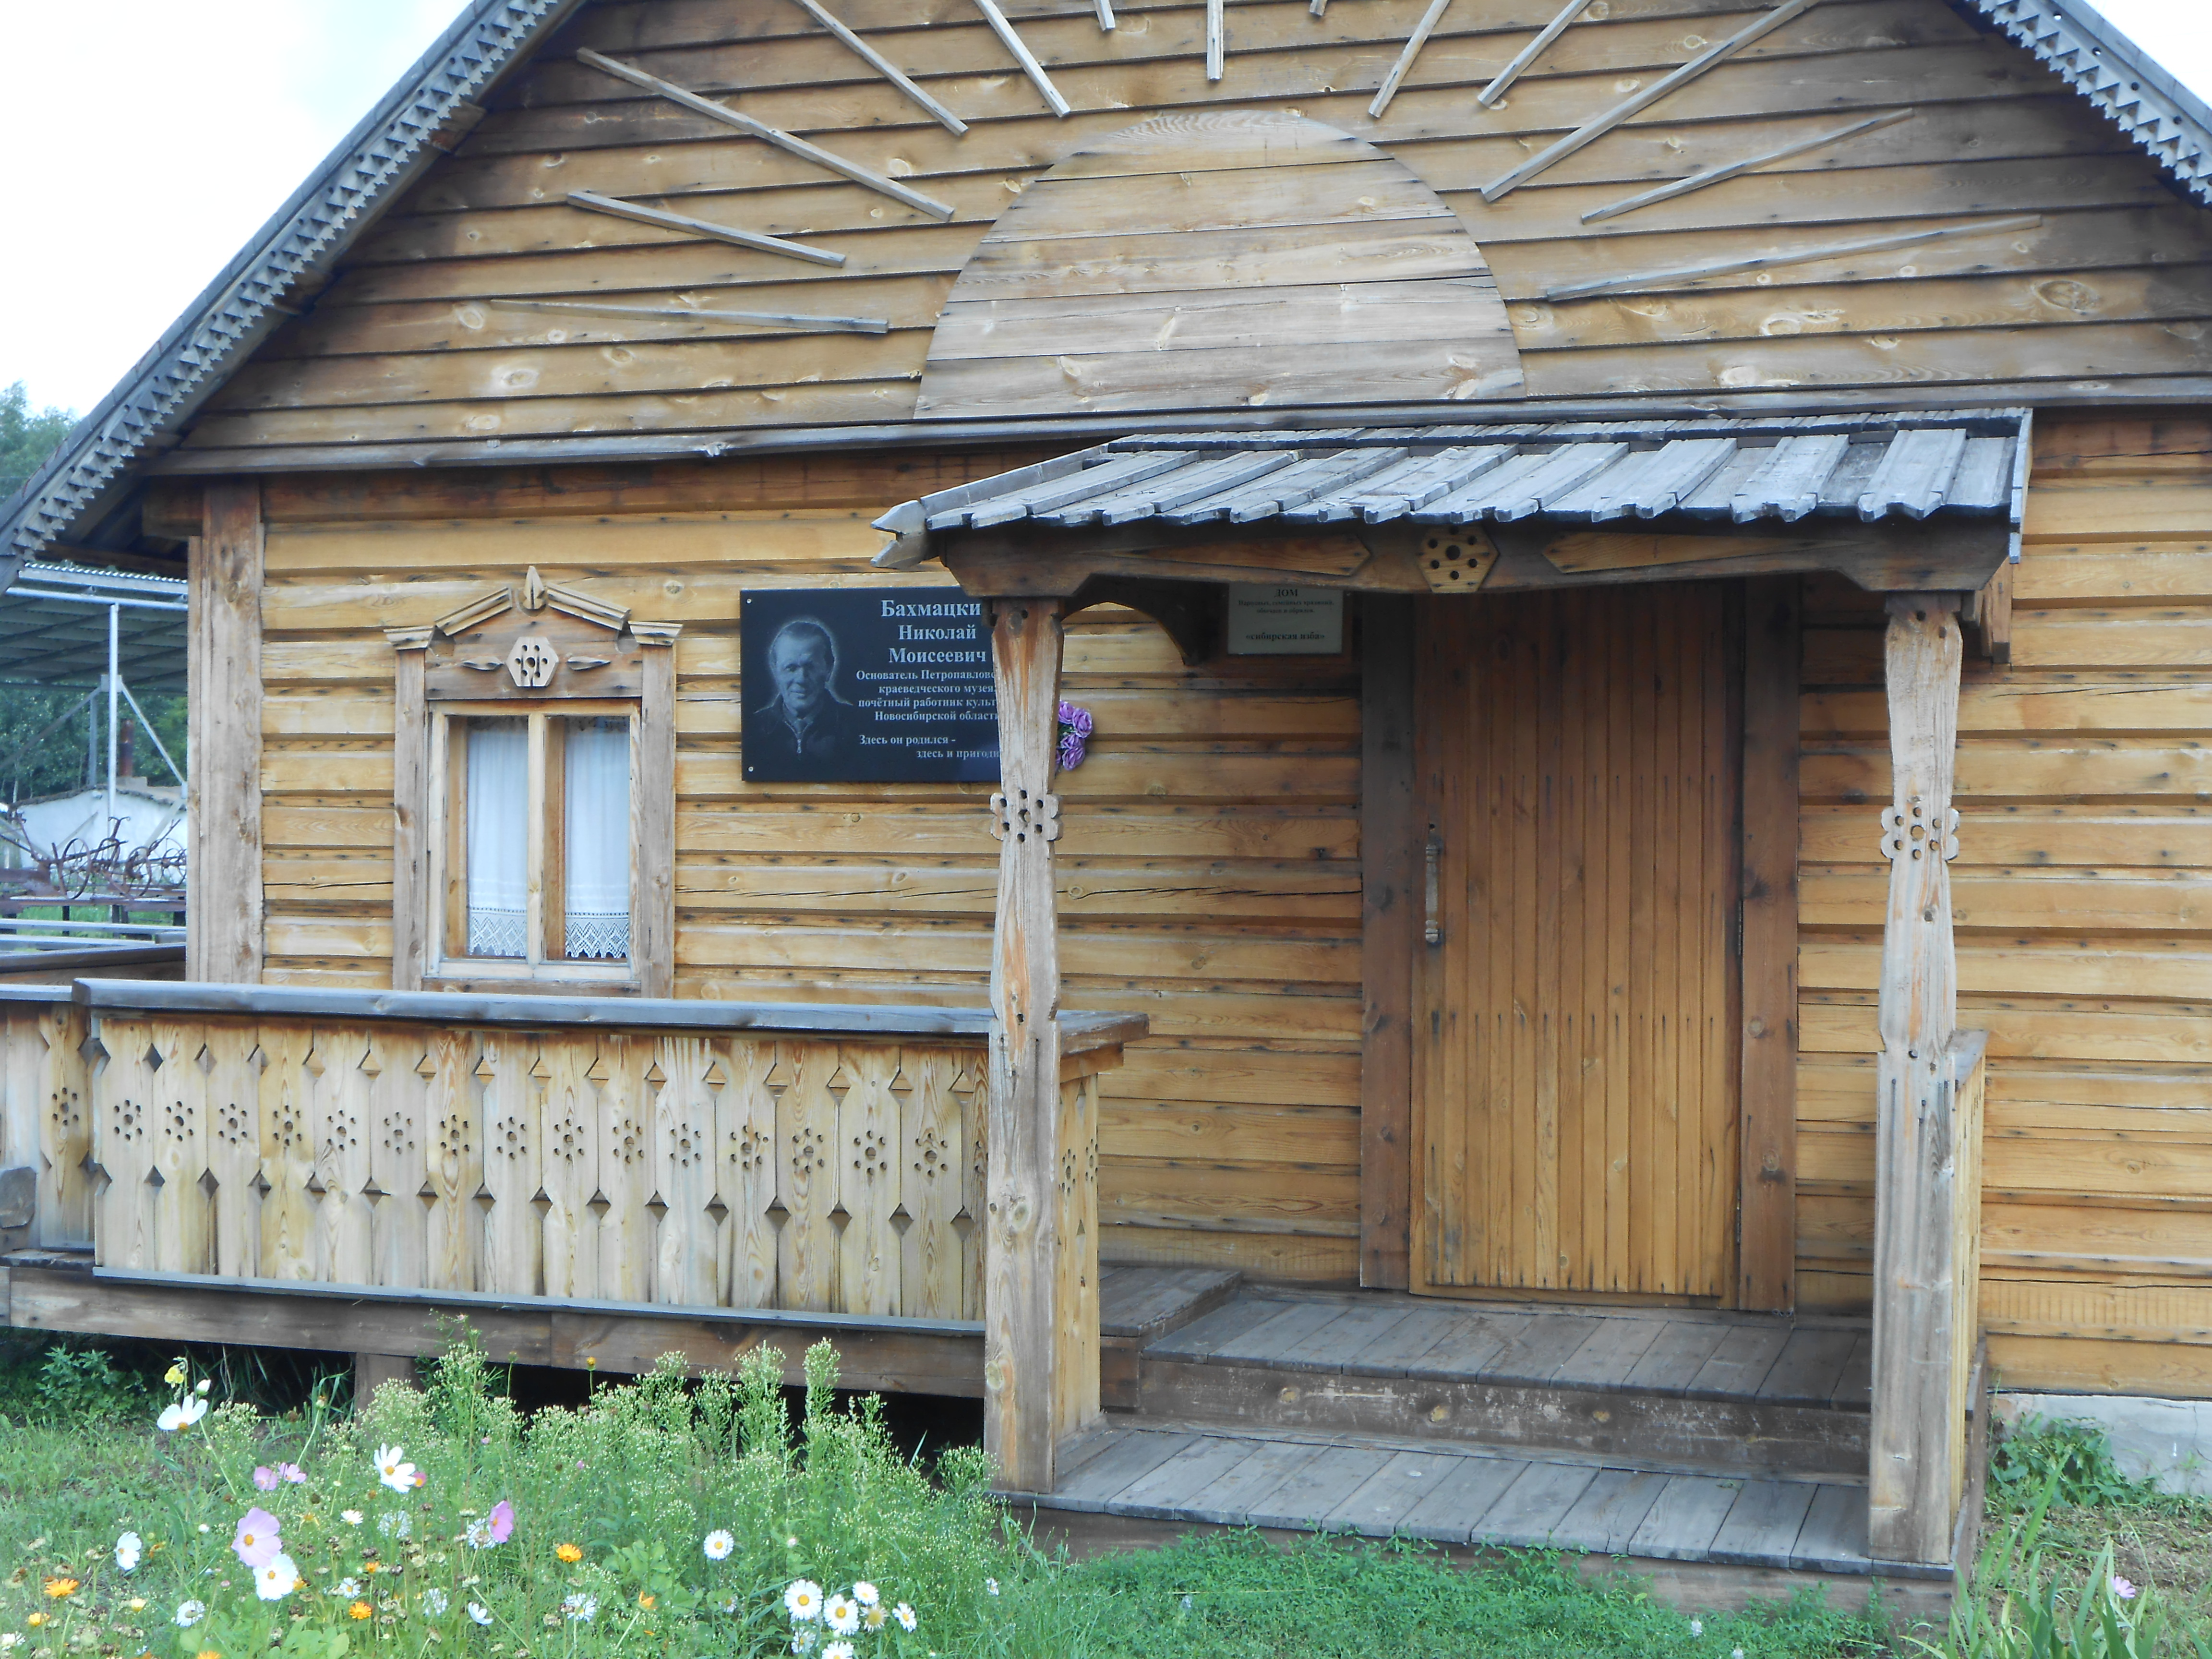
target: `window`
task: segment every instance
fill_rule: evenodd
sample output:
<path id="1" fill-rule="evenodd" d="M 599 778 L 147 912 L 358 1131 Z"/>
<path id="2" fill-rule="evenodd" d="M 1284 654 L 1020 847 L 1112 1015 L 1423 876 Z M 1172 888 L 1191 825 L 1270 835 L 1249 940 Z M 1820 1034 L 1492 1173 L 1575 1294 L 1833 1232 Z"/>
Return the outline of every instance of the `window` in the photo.
<path id="1" fill-rule="evenodd" d="M 682 624 L 632 619 L 626 609 L 544 580 L 531 567 L 520 584 L 494 586 L 433 622 L 385 629 L 394 654 L 392 988 L 431 988 L 674 995 L 675 647 Z"/>
<path id="2" fill-rule="evenodd" d="M 629 978 L 635 884 L 633 722 L 629 714 L 571 703 L 555 712 L 449 707 L 437 714 L 446 818 L 440 842 L 443 902 L 437 976 L 508 977 L 559 964 L 564 978 Z"/>

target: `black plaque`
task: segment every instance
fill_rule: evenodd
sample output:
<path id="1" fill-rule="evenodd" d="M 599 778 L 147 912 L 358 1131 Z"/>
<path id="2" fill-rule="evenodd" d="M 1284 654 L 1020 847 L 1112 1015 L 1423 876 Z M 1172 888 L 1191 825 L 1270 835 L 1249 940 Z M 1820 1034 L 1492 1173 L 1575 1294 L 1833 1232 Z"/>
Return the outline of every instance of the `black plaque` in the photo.
<path id="1" fill-rule="evenodd" d="M 743 770 L 751 781 L 996 781 L 999 775 L 998 738 L 990 642 L 979 602 L 945 587 L 748 591 L 741 604 Z"/>

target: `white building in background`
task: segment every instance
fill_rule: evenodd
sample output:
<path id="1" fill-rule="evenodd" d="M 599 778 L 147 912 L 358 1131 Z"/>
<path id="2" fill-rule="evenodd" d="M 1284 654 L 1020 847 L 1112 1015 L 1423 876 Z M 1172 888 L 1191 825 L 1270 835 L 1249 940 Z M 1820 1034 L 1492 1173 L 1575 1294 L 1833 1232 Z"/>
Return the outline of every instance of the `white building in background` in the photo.
<path id="1" fill-rule="evenodd" d="M 110 827 L 108 792 L 100 786 L 9 807 L 0 806 L 0 870 L 30 868 L 57 856 L 74 864 L 97 850 L 107 837 Z M 185 852 L 182 789 L 126 776 L 117 779 L 112 816 L 120 824 L 120 854 L 143 863 L 170 862 L 180 873 Z"/>

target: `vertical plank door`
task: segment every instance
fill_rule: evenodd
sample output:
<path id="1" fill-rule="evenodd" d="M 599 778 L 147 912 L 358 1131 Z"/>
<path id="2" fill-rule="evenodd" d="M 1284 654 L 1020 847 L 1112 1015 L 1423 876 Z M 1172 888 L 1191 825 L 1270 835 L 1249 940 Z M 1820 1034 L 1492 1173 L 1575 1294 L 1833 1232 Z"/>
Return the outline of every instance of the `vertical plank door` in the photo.
<path id="1" fill-rule="evenodd" d="M 1418 627 L 1418 768 L 1426 841 L 1428 914 L 1414 973 L 1415 1288 L 1594 1291 L 1728 1299 L 1733 1295 L 1740 986 L 1735 952 L 1741 757 L 1741 603 L 1726 585 L 1680 585 L 1444 599 L 1423 605 Z"/>

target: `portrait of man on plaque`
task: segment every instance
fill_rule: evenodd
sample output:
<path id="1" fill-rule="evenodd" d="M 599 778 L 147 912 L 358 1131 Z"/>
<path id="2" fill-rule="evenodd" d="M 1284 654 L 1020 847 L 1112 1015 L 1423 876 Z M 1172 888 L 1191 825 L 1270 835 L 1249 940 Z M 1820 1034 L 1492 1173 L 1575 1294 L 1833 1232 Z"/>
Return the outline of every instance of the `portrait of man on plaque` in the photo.
<path id="1" fill-rule="evenodd" d="M 851 762 L 863 716 L 839 691 L 841 654 L 836 635 L 818 618 L 804 615 L 784 622 L 771 636 L 768 652 L 767 694 L 750 712 L 744 735 L 748 750 L 758 750 L 757 758 L 792 775 L 833 775 L 837 763 Z"/>
<path id="2" fill-rule="evenodd" d="M 997 772 L 995 701 L 989 648 L 979 602 L 943 589 L 750 590 L 740 600 L 740 640 L 743 773 L 748 781 L 989 781 Z"/>

